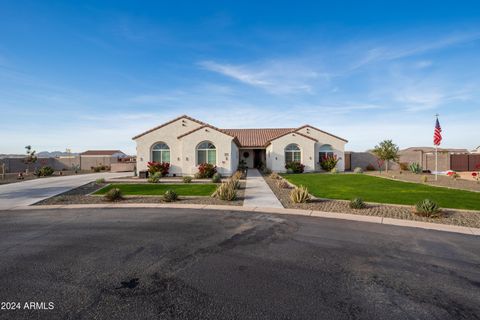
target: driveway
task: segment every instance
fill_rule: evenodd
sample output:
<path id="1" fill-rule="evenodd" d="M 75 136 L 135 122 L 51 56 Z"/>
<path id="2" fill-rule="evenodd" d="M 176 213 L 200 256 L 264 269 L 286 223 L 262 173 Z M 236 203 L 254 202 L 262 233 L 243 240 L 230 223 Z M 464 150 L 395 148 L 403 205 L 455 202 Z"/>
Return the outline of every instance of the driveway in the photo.
<path id="1" fill-rule="evenodd" d="M 340 220 L 293 216 L 279 216 L 245 212 L 174 209 L 89 209 L 50 210 L 0 211 L 0 301 L 29 302 L 53 303 L 54 310 L 0 310 L 1 319 L 315 319 L 480 319 L 480 237 L 433 231 Z"/>
<path id="2" fill-rule="evenodd" d="M 27 206 L 47 198 L 64 192 L 100 178 L 112 178 L 130 176 L 130 172 L 116 173 L 105 172 L 105 173 L 82 174 L 59 177 L 54 177 L 42 178 L 3 185 L 0 185 L 0 210 L 10 209 L 16 207 Z"/>

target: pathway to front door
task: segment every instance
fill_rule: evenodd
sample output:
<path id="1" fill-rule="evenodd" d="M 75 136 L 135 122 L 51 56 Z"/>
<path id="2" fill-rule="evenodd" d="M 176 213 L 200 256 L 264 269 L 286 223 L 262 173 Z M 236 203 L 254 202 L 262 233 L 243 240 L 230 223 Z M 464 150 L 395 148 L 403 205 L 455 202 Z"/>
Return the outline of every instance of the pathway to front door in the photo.
<path id="1" fill-rule="evenodd" d="M 282 208 L 283 206 L 274 194 L 263 178 L 260 173 L 257 169 L 249 169 L 248 171 L 246 185 L 244 204 L 244 206 L 255 207 Z"/>

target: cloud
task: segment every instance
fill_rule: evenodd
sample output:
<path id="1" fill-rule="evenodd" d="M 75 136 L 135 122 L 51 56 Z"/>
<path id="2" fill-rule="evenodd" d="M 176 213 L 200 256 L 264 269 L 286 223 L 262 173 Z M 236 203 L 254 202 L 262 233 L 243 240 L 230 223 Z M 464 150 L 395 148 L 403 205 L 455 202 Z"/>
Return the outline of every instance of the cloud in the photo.
<path id="1" fill-rule="evenodd" d="M 329 74 L 319 72 L 309 67 L 307 63 L 287 60 L 271 60 L 266 62 L 256 62 L 246 65 L 223 64 L 212 61 L 205 61 L 199 62 L 200 66 L 205 69 L 233 79 L 248 85 L 262 89 L 272 94 L 311 94 L 314 90 L 314 85 L 318 82 L 324 82 L 329 80 Z"/>

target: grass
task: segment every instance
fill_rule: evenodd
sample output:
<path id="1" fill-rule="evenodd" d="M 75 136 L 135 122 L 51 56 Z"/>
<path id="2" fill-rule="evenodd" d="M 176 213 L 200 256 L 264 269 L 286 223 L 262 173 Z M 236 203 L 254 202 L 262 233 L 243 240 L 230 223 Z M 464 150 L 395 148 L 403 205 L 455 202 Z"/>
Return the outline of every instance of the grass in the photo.
<path id="1" fill-rule="evenodd" d="M 480 210 L 480 193 L 461 190 L 430 186 L 416 183 L 412 183 L 392 180 L 360 174 L 288 174 L 283 176 L 293 184 L 306 186 L 311 194 L 320 198 L 324 198 L 350 200 L 356 197 L 360 197 L 365 201 L 384 203 L 408 205 L 413 205 L 422 200 L 428 198 L 435 201 L 443 208 L 452 208 L 474 210 Z"/>
<path id="2" fill-rule="evenodd" d="M 183 196 L 210 196 L 214 192 L 218 185 L 212 184 L 111 184 L 93 193 L 96 195 L 103 195 L 111 189 L 114 188 L 118 188 L 122 191 L 123 195 L 162 195 L 168 190 L 174 190 L 178 195 Z"/>

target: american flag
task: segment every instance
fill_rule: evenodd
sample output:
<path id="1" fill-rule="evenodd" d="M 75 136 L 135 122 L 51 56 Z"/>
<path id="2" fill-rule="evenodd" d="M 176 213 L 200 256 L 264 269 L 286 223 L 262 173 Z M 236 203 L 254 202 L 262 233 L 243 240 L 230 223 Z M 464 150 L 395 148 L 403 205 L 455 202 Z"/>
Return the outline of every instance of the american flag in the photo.
<path id="1" fill-rule="evenodd" d="M 438 119 L 437 117 L 434 133 L 434 137 L 433 139 L 434 145 L 439 146 L 441 142 L 442 138 L 441 131 L 442 133 L 442 130 Z"/>

